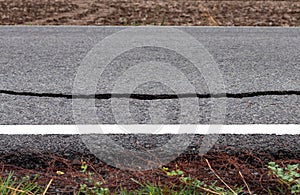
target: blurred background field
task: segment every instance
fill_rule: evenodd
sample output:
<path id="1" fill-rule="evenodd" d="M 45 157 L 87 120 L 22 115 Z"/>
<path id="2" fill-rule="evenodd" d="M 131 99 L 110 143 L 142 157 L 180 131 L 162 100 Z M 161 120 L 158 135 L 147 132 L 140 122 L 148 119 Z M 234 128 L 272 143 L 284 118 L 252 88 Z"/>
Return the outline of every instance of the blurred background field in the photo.
<path id="1" fill-rule="evenodd" d="M 237 1 L 233 0 L 229 1 L 191 0 L 183 1 L 185 0 L 143 0 L 145 1 L 137 0 L 0 0 L 0 24 L 5 25 L 178 25 L 201 26 L 300 26 L 300 1 L 274 1 L 263 1 L 247 0 Z"/>

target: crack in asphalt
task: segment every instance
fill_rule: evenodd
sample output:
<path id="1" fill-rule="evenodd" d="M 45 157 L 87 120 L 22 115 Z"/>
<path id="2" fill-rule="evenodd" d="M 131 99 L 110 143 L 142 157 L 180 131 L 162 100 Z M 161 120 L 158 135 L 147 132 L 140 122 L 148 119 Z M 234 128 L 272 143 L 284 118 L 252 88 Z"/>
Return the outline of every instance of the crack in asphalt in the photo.
<path id="1" fill-rule="evenodd" d="M 300 95 L 300 91 L 291 90 L 287 91 L 258 91 L 254 92 L 236 93 L 227 93 L 205 94 L 192 93 L 178 94 L 126 94 L 116 93 L 94 94 L 74 94 L 52 93 L 46 93 L 26 92 L 22 92 L 7 90 L 0 90 L 0 93 L 3 94 L 19 96 L 45 97 L 55 98 L 78 99 L 102 99 L 121 98 L 125 98 L 143 100 L 150 100 L 169 99 L 192 98 L 208 99 L 209 98 L 236 98 L 238 99 L 250 97 L 266 96 L 270 96 L 275 95 L 275 96 L 290 95 Z"/>

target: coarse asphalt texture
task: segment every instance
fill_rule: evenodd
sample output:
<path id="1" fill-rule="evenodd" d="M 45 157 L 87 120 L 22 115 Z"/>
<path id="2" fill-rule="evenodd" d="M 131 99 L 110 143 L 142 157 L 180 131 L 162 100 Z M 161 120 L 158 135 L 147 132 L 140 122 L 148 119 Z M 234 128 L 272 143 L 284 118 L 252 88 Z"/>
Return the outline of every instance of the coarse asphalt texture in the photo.
<path id="1" fill-rule="evenodd" d="M 207 72 L 198 71 L 188 59 L 172 50 L 160 47 L 149 46 L 137 47 L 120 54 L 111 62 L 107 65 L 97 81 L 94 92 L 96 96 L 91 98 L 88 94 L 82 94 L 79 103 L 83 103 L 87 100 L 94 100 L 82 106 L 86 115 L 78 115 L 72 97 L 78 71 L 89 52 L 102 41 L 129 27 L 87 27 L 63 26 L 57 27 L 1 26 L 0 31 L 0 74 L 1 108 L 0 125 L 24 125 L 79 124 L 114 124 L 118 123 L 129 124 L 210 124 L 215 122 L 225 124 L 299 124 L 300 120 L 299 98 L 300 84 L 300 28 L 216 27 L 173 27 L 193 37 L 199 42 L 214 61 L 222 78 L 224 90 L 219 93 L 211 92 L 211 87 L 207 80 Z M 192 84 L 193 88 L 188 88 L 183 84 L 178 85 L 176 91 L 170 87 L 156 80 L 136 86 L 132 91 L 117 90 L 115 95 L 112 90 L 119 77 L 135 65 L 140 63 L 158 61 L 162 65 L 168 63 L 177 68 Z M 0 143 L 1 152 L 16 151 L 34 149 L 44 152 L 52 152 L 66 154 L 66 150 L 79 151 L 85 151 L 82 141 L 78 135 L 37 135 L 33 136 L 19 135 L 1 135 Z M 243 148 L 268 151 L 275 154 L 282 152 L 300 157 L 300 140 L 298 135 L 221 135 L 215 148 L 228 148 L 232 151 Z M 171 135 L 158 136 L 132 135 L 111 135 L 114 139 L 128 147 L 135 146 L 132 140 L 141 139 L 144 144 L 151 143 L 153 148 L 168 140 Z M 161 71 L 157 71 L 157 78 L 164 77 L 172 79 L 182 77 L 172 74 L 176 72 L 162 66 Z M 107 48 L 107 52 L 113 51 L 123 44 L 112 40 L 111 48 Z M 184 45 L 185 38 L 170 34 L 170 40 L 177 40 Z M 129 70 L 125 83 L 135 79 Z M 147 27 L 148 33 L 155 32 L 157 27 Z M 120 33 L 120 40 L 128 39 L 126 33 Z M 198 137 L 191 143 L 191 148 L 196 148 Z M 214 119 L 214 116 L 219 110 L 224 113 L 218 115 L 221 119 Z M 144 34 L 135 33 L 135 37 L 143 38 Z M 187 108 L 194 108 L 195 113 L 190 113 Z M 143 80 L 142 72 L 137 80 Z M 145 67 L 140 72 L 149 71 Z M 111 106 L 116 102 L 121 106 Z M 96 110 L 95 114 L 91 114 L 90 110 Z M 218 108 L 218 102 L 223 106 Z M 123 109 L 126 104 L 128 110 Z M 87 107 L 93 103 L 92 108 Z M 190 48 L 192 55 L 194 50 Z"/>

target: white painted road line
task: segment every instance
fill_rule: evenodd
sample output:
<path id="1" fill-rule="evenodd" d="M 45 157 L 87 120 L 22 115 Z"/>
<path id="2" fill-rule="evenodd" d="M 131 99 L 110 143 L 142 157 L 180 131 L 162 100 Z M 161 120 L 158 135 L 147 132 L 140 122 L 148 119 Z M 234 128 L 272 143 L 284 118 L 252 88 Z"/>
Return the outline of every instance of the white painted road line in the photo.
<path id="1" fill-rule="evenodd" d="M 0 125 L 0 134 L 7 134 L 11 135 L 16 134 L 21 134 L 25 135 L 34 134 L 36 135 L 41 134 L 133 134 L 137 133 L 152 134 L 176 134 L 185 133 L 204 134 L 202 135 L 211 134 L 272 134 L 283 135 L 288 134 L 293 135 L 300 134 L 300 125 L 266 125 L 262 124 L 248 125 L 184 125 L 180 124 L 172 125 L 117 125 L 106 125 L 100 124 L 102 125 Z M 149 129 L 148 133 L 145 129 Z M 221 131 L 216 131 L 217 128 Z M 144 129 L 140 131 L 137 129 Z"/>

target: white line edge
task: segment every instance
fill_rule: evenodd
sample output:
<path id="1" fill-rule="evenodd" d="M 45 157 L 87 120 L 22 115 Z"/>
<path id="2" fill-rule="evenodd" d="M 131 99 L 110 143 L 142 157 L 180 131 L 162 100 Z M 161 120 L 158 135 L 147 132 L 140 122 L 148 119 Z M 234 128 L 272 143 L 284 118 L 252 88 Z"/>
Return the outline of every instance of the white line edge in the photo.
<path id="1" fill-rule="evenodd" d="M 135 134 L 139 133 L 148 134 L 180 134 L 184 133 L 197 134 L 204 134 L 202 135 L 211 134 L 275 134 L 280 135 L 289 134 L 293 135 L 300 134 L 300 125 L 296 125 L 292 124 L 288 125 L 267 125 L 263 124 L 245 125 L 187 125 L 183 124 L 169 125 L 130 125 L 102 124 L 100 125 L 0 125 L 0 134 L 23 134 L 27 135 L 32 134 Z M 150 130 L 148 132 L 144 130 L 146 129 Z"/>

